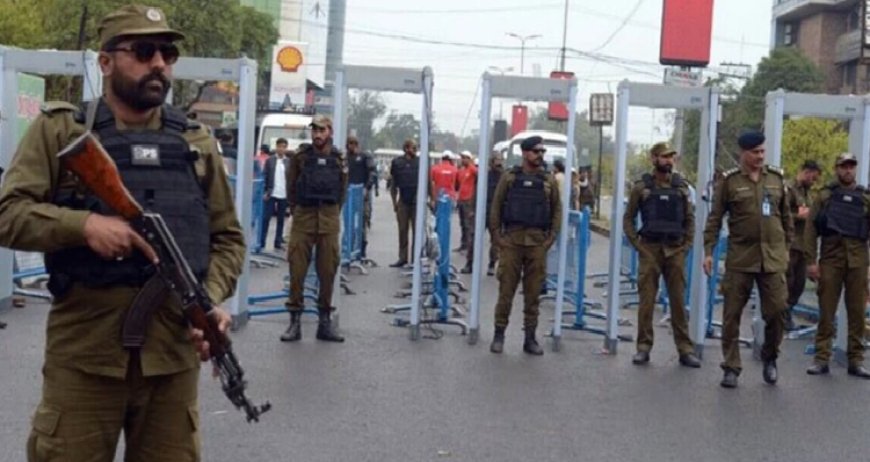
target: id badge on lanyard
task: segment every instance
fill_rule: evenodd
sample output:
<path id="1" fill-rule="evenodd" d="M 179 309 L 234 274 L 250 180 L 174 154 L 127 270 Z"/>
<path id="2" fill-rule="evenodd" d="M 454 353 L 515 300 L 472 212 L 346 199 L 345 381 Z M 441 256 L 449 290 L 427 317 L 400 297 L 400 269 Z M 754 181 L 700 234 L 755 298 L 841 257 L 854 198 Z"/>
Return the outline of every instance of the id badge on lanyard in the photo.
<path id="1" fill-rule="evenodd" d="M 772 214 L 772 207 L 769 194 L 765 192 L 762 204 L 762 217 L 770 217 Z"/>

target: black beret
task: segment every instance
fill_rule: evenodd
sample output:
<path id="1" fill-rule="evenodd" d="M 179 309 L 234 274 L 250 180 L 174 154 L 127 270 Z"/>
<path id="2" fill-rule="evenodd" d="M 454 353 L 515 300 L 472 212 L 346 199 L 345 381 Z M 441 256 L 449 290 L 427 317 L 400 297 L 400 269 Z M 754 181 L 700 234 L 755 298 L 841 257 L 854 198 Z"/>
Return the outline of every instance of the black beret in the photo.
<path id="1" fill-rule="evenodd" d="M 738 144 L 742 150 L 749 150 L 753 149 L 757 147 L 765 142 L 765 137 L 763 133 L 757 132 L 747 132 L 740 136 L 738 140 Z"/>
<path id="2" fill-rule="evenodd" d="M 525 139 L 521 144 L 521 151 L 530 151 L 536 146 L 543 142 L 543 138 L 539 136 L 532 136 Z"/>
<path id="3" fill-rule="evenodd" d="M 813 170 L 811 171 L 821 172 L 821 169 L 818 163 L 814 160 L 808 160 L 803 163 L 802 168 L 804 170 Z"/>

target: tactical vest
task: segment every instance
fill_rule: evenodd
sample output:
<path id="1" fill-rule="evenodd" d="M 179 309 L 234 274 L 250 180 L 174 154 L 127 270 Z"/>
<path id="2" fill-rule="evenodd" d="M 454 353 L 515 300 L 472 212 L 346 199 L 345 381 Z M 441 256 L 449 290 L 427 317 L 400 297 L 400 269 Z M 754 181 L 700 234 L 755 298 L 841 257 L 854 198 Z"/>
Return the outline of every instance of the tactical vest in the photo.
<path id="1" fill-rule="evenodd" d="M 350 184 L 360 184 L 367 185 L 370 181 L 369 158 L 370 160 L 369 154 L 359 153 L 353 156 L 348 155 L 349 170 L 348 175 L 348 180 Z"/>
<path id="2" fill-rule="evenodd" d="M 338 204 L 341 197 L 343 186 L 339 152 L 333 149 L 327 157 L 316 153 L 312 147 L 301 153 L 304 157 L 303 164 L 296 186 L 297 198 L 297 204 L 304 206 L 314 206 Z"/>
<path id="3" fill-rule="evenodd" d="M 645 187 L 649 191 L 649 195 L 641 202 L 640 207 L 642 222 L 642 227 L 639 233 L 644 239 L 653 242 L 678 242 L 685 237 L 684 223 L 686 215 L 685 195 L 680 188 L 684 181 L 678 174 L 672 174 L 670 187 L 659 187 L 651 174 L 645 174 L 642 179 Z"/>
<path id="4" fill-rule="evenodd" d="M 487 205 L 489 206 L 493 199 L 495 192 L 497 186 L 500 180 L 503 173 L 503 169 L 490 169 L 488 173 L 487 182 Z"/>
<path id="5" fill-rule="evenodd" d="M 546 177 L 545 172 L 529 173 L 524 173 L 520 167 L 516 167 L 513 171 L 515 178 L 507 192 L 506 198 L 502 208 L 502 224 L 506 227 L 513 227 L 518 226 L 546 230 L 550 229 L 552 217 L 550 207 L 550 201 L 545 191 Z"/>
<path id="6" fill-rule="evenodd" d="M 399 189 L 401 201 L 406 204 L 412 204 L 416 203 L 416 199 L 418 187 L 419 157 L 415 157 L 411 159 L 403 156 L 394 160 L 394 171 L 393 184 Z"/>
<path id="7" fill-rule="evenodd" d="M 210 246 L 209 207 L 207 197 L 195 171 L 194 162 L 199 158 L 182 135 L 189 127 L 184 113 L 168 105 L 162 106 L 162 128 L 158 130 L 118 130 L 115 125 L 115 118 L 108 106 L 101 100 L 97 106 L 92 129 L 118 168 L 122 181 L 133 197 L 146 211 L 157 213 L 162 216 L 197 278 L 204 279 L 208 270 Z M 87 247 L 76 247 L 46 254 L 45 259 L 46 268 L 50 276 L 49 288 L 55 296 L 61 296 L 74 281 L 95 288 L 119 285 L 140 286 L 154 273 L 154 268 L 139 251 L 122 260 L 105 260 Z M 74 190 L 59 190 L 53 201 L 56 205 L 78 210 L 86 210 L 103 215 L 117 215 L 106 204 L 92 195 Z"/>
<path id="8" fill-rule="evenodd" d="M 867 240 L 870 235 L 870 230 L 868 230 L 864 198 L 865 189 L 860 186 L 853 189 L 844 188 L 838 185 L 830 186 L 831 196 L 822 210 L 817 219 L 821 225 L 820 228 L 821 234 L 826 236 L 838 234 L 844 237 Z"/>

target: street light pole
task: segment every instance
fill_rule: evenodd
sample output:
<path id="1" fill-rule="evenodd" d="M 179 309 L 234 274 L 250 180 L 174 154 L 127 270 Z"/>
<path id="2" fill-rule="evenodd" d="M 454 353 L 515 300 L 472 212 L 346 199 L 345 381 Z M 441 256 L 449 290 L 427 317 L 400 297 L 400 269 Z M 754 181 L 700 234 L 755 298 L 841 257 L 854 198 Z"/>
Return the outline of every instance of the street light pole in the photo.
<path id="1" fill-rule="evenodd" d="M 560 71 L 564 72 L 565 70 L 566 51 L 567 33 L 568 18 L 569 8 L 569 0 L 565 0 L 564 18 L 563 29 L 563 33 L 561 53 L 560 67 Z"/>
<path id="2" fill-rule="evenodd" d="M 509 32 L 505 34 L 507 35 L 516 38 L 521 41 L 521 56 L 520 71 L 520 75 L 524 75 L 524 55 L 525 45 L 526 41 L 527 41 L 542 37 L 538 34 L 535 34 L 524 36 L 514 33 Z"/>

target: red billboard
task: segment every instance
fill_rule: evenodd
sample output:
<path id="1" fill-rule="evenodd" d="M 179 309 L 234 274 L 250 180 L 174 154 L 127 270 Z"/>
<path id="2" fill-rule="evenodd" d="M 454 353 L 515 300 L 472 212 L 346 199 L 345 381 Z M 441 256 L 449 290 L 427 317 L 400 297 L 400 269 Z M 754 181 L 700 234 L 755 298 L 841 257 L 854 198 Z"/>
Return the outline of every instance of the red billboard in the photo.
<path id="1" fill-rule="evenodd" d="M 512 137 L 526 129 L 528 124 L 528 107 L 523 105 L 514 105 L 512 109 L 511 136 Z"/>
<path id="2" fill-rule="evenodd" d="M 569 120 L 569 114 L 567 104 L 563 102 L 549 102 L 548 107 L 548 117 L 550 120 L 565 121 Z M 550 75 L 550 79 L 562 79 L 569 80 L 574 77 L 574 73 L 570 72 L 552 71 Z"/>
<path id="3" fill-rule="evenodd" d="M 713 11 L 713 0 L 664 0 L 660 52 L 660 63 L 666 65 L 674 65 L 688 67 L 704 67 L 709 63 L 710 57 Z"/>

